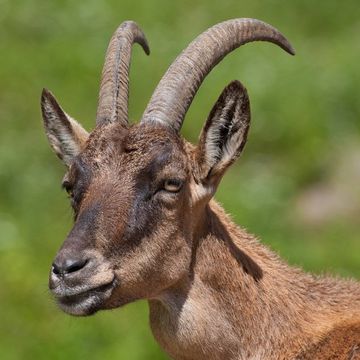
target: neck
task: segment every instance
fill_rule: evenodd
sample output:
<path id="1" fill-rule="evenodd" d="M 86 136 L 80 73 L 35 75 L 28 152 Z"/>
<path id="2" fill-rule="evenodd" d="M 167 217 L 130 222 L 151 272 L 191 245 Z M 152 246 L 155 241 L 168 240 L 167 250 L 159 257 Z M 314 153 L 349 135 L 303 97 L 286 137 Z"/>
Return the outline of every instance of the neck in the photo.
<path id="1" fill-rule="evenodd" d="M 281 355 L 290 358 L 299 351 L 304 343 L 315 340 L 331 327 L 331 319 L 336 312 L 329 308 L 320 313 L 318 295 L 323 289 L 317 290 L 313 277 L 286 265 L 273 253 L 257 242 L 255 238 L 233 224 L 224 212 L 215 202 L 211 202 L 201 223 L 195 228 L 192 261 L 188 274 L 176 284 L 162 292 L 157 299 L 150 301 L 150 310 L 151 324 L 154 335 L 161 345 L 175 359 L 201 359 L 205 358 L 220 359 L 244 358 L 248 359 L 267 358 L 279 358 L 266 352 L 269 348 L 274 355 L 274 349 L 281 349 Z M 287 344 L 288 354 L 284 354 L 283 344 Z M 313 296 L 309 296 L 310 288 Z"/>

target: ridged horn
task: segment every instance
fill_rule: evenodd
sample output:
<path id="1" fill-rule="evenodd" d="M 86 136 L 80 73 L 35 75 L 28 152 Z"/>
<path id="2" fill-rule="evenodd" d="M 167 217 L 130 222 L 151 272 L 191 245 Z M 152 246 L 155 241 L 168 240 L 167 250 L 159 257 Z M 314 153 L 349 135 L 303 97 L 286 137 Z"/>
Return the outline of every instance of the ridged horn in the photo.
<path id="1" fill-rule="evenodd" d="M 150 53 L 148 43 L 143 32 L 135 22 L 131 21 L 124 21 L 117 29 L 114 33 L 107 48 L 100 86 L 98 106 L 96 120 L 97 125 L 116 121 L 120 121 L 127 125 L 128 119 L 129 76 L 129 74 L 132 44 L 136 43 L 140 44 L 147 55 Z"/>
<path id="2" fill-rule="evenodd" d="M 249 42 L 258 41 L 265 41 L 272 42 L 294 56 L 295 52 L 288 40 L 275 28 L 261 21 L 254 19 L 243 18 L 229 20 L 218 24 L 210 28 L 197 37 L 175 60 L 171 65 L 157 86 L 143 115 L 142 122 L 159 122 L 173 127 L 176 131 L 180 130 L 186 113 L 196 93 L 207 74 L 229 53 L 240 46 Z"/>

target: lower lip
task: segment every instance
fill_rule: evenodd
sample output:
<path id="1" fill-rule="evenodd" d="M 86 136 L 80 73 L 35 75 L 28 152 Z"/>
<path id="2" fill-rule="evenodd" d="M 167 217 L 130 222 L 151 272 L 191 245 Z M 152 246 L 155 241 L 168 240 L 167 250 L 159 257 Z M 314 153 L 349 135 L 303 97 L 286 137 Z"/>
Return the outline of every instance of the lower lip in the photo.
<path id="1" fill-rule="evenodd" d="M 85 292 L 70 296 L 57 297 L 58 304 L 62 310 L 69 314 L 79 316 L 83 316 L 90 315 L 98 311 L 105 300 L 111 296 L 112 290 L 114 286 L 114 280 L 110 283 L 106 284 L 94 289 L 89 290 Z"/>

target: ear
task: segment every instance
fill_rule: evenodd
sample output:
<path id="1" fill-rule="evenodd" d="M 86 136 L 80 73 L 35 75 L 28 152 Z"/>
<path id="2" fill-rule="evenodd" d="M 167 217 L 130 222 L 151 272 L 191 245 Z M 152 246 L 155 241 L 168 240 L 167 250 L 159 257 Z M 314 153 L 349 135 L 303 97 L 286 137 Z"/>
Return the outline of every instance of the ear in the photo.
<path id="1" fill-rule="evenodd" d="M 69 167 L 75 157 L 79 154 L 89 135 L 85 129 L 77 122 L 64 112 L 50 91 L 44 89 L 42 93 L 41 100 L 42 118 L 43 116 L 44 125 L 47 137 L 52 148 L 60 159 Z"/>
<path id="2" fill-rule="evenodd" d="M 246 142 L 250 121 L 250 106 L 247 91 L 239 81 L 233 81 L 225 88 L 211 111 L 200 136 L 199 144 L 197 150 L 198 176 L 198 180 L 203 183 L 209 183 L 216 186 L 228 166 L 231 165 L 240 154 Z"/>

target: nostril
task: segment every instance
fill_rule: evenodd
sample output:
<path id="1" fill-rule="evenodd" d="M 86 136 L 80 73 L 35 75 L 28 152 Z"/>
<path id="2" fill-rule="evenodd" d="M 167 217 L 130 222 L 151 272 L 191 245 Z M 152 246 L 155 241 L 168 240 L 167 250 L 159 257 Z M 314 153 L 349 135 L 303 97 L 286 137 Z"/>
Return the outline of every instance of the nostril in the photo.
<path id="1" fill-rule="evenodd" d="M 82 269 L 87 264 L 88 260 L 86 259 L 79 259 L 75 260 L 71 259 L 67 259 L 65 262 L 65 273 L 70 273 L 78 271 Z"/>
<path id="2" fill-rule="evenodd" d="M 52 266 L 52 271 L 55 275 L 59 275 L 61 272 L 60 268 L 59 267 L 56 263 L 53 263 Z"/>
<path id="3" fill-rule="evenodd" d="M 80 270 L 85 267 L 89 260 L 87 259 L 66 259 L 61 262 L 54 262 L 52 265 L 52 272 L 56 275 L 64 275 L 76 272 Z"/>

